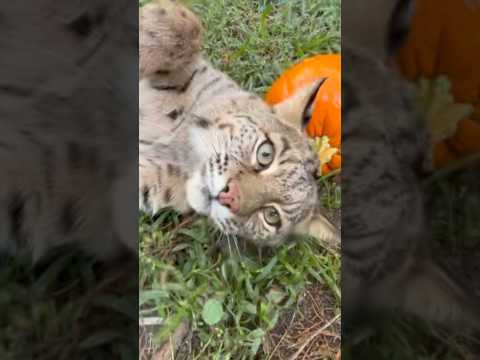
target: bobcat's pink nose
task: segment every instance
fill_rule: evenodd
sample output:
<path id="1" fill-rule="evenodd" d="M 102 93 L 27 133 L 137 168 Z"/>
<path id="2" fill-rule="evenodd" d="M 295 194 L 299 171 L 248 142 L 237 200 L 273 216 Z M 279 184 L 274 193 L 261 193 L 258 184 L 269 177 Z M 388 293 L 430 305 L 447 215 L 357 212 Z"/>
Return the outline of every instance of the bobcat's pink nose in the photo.
<path id="1" fill-rule="evenodd" d="M 240 207 L 240 189 L 237 182 L 234 180 L 230 180 L 227 184 L 225 188 L 219 193 L 218 198 L 220 204 L 229 208 L 232 213 L 236 213 Z"/>

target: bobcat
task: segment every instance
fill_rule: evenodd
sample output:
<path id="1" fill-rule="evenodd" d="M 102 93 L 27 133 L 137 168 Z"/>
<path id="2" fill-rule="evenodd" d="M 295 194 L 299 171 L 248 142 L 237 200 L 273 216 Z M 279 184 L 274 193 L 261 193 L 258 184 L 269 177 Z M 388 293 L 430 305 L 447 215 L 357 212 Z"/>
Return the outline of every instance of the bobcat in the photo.
<path id="1" fill-rule="evenodd" d="M 136 106 L 137 88 L 138 46 L 136 19 L 127 14 L 136 14 L 136 6 L 129 1 L 103 1 L 65 2 L 54 0 L 40 0 L 30 7 L 18 2 L 2 3 L 0 27 L 3 35 L 0 44 L 0 111 L 2 122 L 0 133 L 0 253 L 16 254 L 20 249 L 30 249 L 34 260 L 38 260 L 54 246 L 75 243 L 91 254 L 106 259 L 121 253 L 125 245 L 134 252 L 137 248 L 138 227 L 137 214 L 137 186 L 138 178 Z"/>
<path id="2" fill-rule="evenodd" d="M 408 34 L 409 20 L 413 9 L 414 1 L 374 0 L 369 5 L 352 0 L 344 0 L 342 8 L 343 25 L 342 64 L 342 151 L 343 157 L 342 184 L 342 296 L 343 326 L 349 328 L 365 316 L 365 310 L 401 310 L 435 322 L 476 329 L 480 327 L 480 301 L 469 293 L 449 274 L 438 265 L 432 252 L 428 213 L 425 206 L 425 193 L 421 185 L 422 177 L 431 170 L 425 167 L 428 136 L 414 103 L 411 90 L 389 65 L 391 57 Z"/>
<path id="3" fill-rule="evenodd" d="M 139 186 L 140 208 L 153 214 L 167 205 L 183 212 L 193 211 L 208 216 L 223 233 L 245 238 L 260 246 L 276 246 L 292 233 L 307 233 L 329 241 L 338 241 L 339 233 L 320 212 L 318 186 L 314 175 L 318 166 L 318 160 L 303 131 L 304 118 L 322 81 L 315 82 L 277 106 L 271 107 L 258 97 L 243 90 L 226 75 L 213 68 L 200 54 L 202 32 L 200 22 L 192 12 L 176 2 L 168 0 L 156 0 L 141 8 L 140 19 L 140 121 L 140 181 Z"/>

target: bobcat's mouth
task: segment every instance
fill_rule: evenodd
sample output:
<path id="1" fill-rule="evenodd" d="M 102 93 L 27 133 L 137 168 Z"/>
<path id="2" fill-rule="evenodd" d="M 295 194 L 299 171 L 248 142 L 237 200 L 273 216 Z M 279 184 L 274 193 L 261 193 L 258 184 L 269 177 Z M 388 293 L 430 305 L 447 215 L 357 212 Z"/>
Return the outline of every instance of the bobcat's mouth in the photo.
<path id="1" fill-rule="evenodd" d="M 223 221 L 233 216 L 228 208 L 220 204 L 218 197 L 221 191 L 226 185 L 226 180 L 220 177 L 211 178 L 207 176 L 202 176 L 201 171 L 196 171 L 191 178 L 187 181 L 186 188 L 187 201 L 190 207 L 197 213 L 211 217 L 214 221 Z"/>

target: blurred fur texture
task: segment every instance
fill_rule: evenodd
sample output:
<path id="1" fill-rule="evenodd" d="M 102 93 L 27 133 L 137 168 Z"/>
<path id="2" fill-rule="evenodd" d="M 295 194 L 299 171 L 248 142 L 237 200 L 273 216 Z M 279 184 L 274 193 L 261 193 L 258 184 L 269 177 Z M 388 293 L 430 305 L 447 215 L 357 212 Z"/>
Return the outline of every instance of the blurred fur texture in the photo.
<path id="1" fill-rule="evenodd" d="M 14 253 L 21 248 L 30 248 L 35 259 L 40 259 L 51 247 L 73 243 L 99 258 L 110 258 L 121 253 L 126 247 L 136 252 L 138 232 L 136 202 L 138 132 L 136 120 L 137 74 L 137 20 L 131 15 L 137 13 L 137 4 L 129 1 L 80 1 L 40 0 L 33 6 L 22 1 L 2 3 L 0 26 L 2 34 L 0 42 L 0 109 L 2 124 L 0 136 L 0 248 L 2 252 Z"/>
<path id="2" fill-rule="evenodd" d="M 478 330 L 480 326 L 480 300 L 465 290 L 458 281 L 438 265 L 431 250 L 431 233 L 424 195 L 420 182 L 423 175 L 430 170 L 424 168 L 428 139 L 423 122 L 416 110 L 411 89 L 386 65 L 408 31 L 408 21 L 414 7 L 414 1 L 373 1 L 368 5 L 352 0 L 344 0 L 342 9 L 344 39 L 342 49 L 343 134 L 342 149 L 344 156 L 342 175 L 342 291 L 343 324 L 346 328 L 354 326 L 356 320 L 365 320 L 365 313 L 375 314 L 382 310 L 398 310 L 419 316 L 426 320 L 464 330 Z M 373 323 L 376 314 L 366 320 Z"/>

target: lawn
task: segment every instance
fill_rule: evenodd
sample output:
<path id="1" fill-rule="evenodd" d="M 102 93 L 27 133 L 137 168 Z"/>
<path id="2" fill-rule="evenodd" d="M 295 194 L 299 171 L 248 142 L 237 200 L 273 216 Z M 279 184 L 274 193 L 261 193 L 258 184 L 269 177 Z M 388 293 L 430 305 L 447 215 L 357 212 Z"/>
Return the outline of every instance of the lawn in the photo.
<path id="1" fill-rule="evenodd" d="M 339 348 L 339 335 L 340 291 L 339 286 L 340 258 L 337 251 L 311 238 L 294 239 L 275 251 L 260 251 L 242 243 L 227 243 L 217 247 L 219 235 L 207 219 L 196 217 L 183 217 L 166 208 L 153 219 L 144 215 L 140 224 L 140 317 L 161 324 L 154 333 L 153 340 L 157 345 L 186 329 L 185 339 L 180 347 L 178 358 L 193 359 L 244 359 L 257 358 L 282 359 L 295 354 L 315 354 L 316 358 L 333 358 Z M 262 95 L 285 68 L 301 59 L 314 54 L 338 52 L 340 48 L 340 0 L 266 1 L 240 0 L 211 1 L 193 0 L 187 2 L 201 18 L 205 29 L 204 53 L 213 64 L 228 74 L 246 89 Z M 338 216 L 340 205 L 340 186 L 331 179 L 320 179 L 319 185 L 323 190 L 323 204 Z M 314 333 L 323 326 L 325 331 Z"/>
<path id="2" fill-rule="evenodd" d="M 451 169 L 447 168 L 439 171 L 425 181 L 424 188 L 430 203 L 429 215 L 431 220 L 434 242 L 432 251 L 436 252 L 436 258 L 440 260 L 441 264 L 455 274 L 460 282 L 465 285 L 472 296 L 480 296 L 480 267 L 478 266 L 480 258 L 480 186 L 478 180 L 480 171 L 479 164 L 480 157 L 478 153 L 468 165 L 452 171 L 459 164 L 454 164 Z M 414 318 L 401 317 L 397 314 L 381 319 L 375 332 L 366 332 L 364 338 L 354 342 L 350 340 L 342 342 L 342 356 L 346 359 L 368 359 L 375 358 L 389 360 L 419 359 L 430 360 L 478 359 L 480 355 L 480 337 L 476 334 L 467 334 L 458 329 L 454 331 L 438 326 L 433 326 Z"/>
<path id="3" fill-rule="evenodd" d="M 101 264 L 79 253 L 78 249 L 65 247 L 53 252 L 50 256 L 33 266 L 31 257 L 28 251 L 21 252 L 14 258 L 0 258 L 0 343 L 0 359 L 10 360 L 23 359 L 98 359 L 113 358 L 125 360 L 138 358 L 137 325 L 138 294 L 136 273 L 139 264 L 134 257 L 113 262 Z"/>

